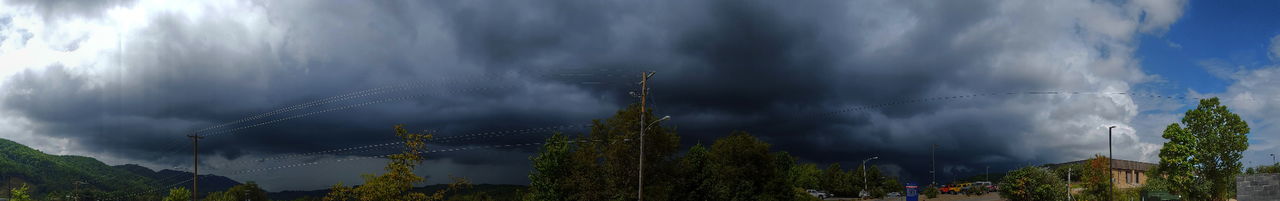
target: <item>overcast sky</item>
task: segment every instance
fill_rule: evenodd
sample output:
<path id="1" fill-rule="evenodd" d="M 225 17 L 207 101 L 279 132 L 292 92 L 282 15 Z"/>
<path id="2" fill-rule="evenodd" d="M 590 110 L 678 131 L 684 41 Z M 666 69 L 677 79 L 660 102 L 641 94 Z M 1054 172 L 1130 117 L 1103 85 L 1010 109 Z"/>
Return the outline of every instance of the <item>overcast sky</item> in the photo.
<path id="1" fill-rule="evenodd" d="M 585 132 L 579 125 L 608 116 L 635 99 L 628 95 L 642 71 L 655 71 L 650 106 L 673 119 L 663 125 L 678 127 L 683 144 L 708 143 L 735 130 L 746 130 L 807 162 L 854 166 L 867 157 L 880 156 L 871 163 L 911 181 L 928 182 L 930 144 L 936 144 L 940 180 L 1037 164 L 1065 162 L 1107 153 L 1107 126 L 1116 126 L 1113 141 L 1116 158 L 1156 163 L 1163 127 L 1178 120 L 1197 98 L 1218 96 L 1253 127 L 1245 165 L 1269 163 L 1271 153 L 1280 152 L 1280 74 L 1280 28 L 1277 2 L 1190 2 L 1175 0 L 1094 1 L 771 1 L 213 1 L 51 1 L 9 0 L 0 5 L 0 136 L 50 153 L 93 156 L 113 165 L 133 163 L 158 169 L 191 167 L 188 134 L 201 132 L 202 173 L 223 174 L 242 181 L 253 180 L 271 190 L 319 189 L 340 181 L 357 184 L 360 173 L 379 172 L 383 161 L 351 158 L 392 152 L 391 146 L 359 147 L 395 141 L 391 126 L 400 123 L 412 130 L 432 130 L 442 137 L 480 134 L 431 146 L 466 150 L 432 153 L 419 171 L 432 177 L 430 183 L 446 182 L 448 175 L 468 177 L 477 183 L 527 184 L 528 158 L 537 146 L 475 147 L 540 142 L 550 131 Z M 361 148 L 294 157 L 289 155 L 353 147 Z"/>

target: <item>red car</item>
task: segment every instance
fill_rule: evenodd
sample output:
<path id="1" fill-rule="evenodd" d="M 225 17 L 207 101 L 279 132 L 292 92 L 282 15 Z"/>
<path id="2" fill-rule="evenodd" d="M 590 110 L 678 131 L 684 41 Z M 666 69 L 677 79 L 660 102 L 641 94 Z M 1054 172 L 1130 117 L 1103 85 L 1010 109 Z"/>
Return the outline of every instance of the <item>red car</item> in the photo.
<path id="1" fill-rule="evenodd" d="M 940 193 L 945 194 L 958 194 L 960 189 L 953 184 L 943 184 L 939 189 Z"/>

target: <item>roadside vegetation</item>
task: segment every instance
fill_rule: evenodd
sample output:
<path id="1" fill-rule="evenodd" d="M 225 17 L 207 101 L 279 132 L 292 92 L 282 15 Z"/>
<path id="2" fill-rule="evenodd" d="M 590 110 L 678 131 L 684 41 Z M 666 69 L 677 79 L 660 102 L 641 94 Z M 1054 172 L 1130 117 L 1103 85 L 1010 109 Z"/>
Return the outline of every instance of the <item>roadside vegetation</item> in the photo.
<path id="1" fill-rule="evenodd" d="M 856 197 L 865 185 L 872 197 L 882 197 L 891 192 L 900 192 L 903 187 L 897 179 L 884 176 L 876 166 L 868 165 L 864 176 L 861 167 L 845 168 L 838 164 L 831 164 L 822 169 L 814 163 L 799 163 L 789 153 L 770 150 L 771 145 L 746 132 L 738 131 L 716 140 L 709 147 L 700 143 L 686 149 L 685 154 L 680 154 L 680 139 L 674 127 L 656 126 L 645 133 L 643 196 L 645 200 L 810 200 L 815 197 L 805 191 L 813 189 L 833 194 L 838 197 Z M 550 137 L 537 155 L 531 158 L 534 167 L 530 175 L 531 185 L 525 200 L 553 201 L 570 200 L 634 200 L 638 195 L 639 136 L 640 114 L 638 106 L 634 105 L 616 113 L 612 118 L 594 121 L 590 133 L 571 137 L 560 133 Z M 656 120 L 651 112 L 645 112 L 646 120 Z"/>
<path id="2" fill-rule="evenodd" d="M 1060 167 L 1051 170 L 1041 167 L 1026 167 L 1009 173 L 1000 184 L 1001 196 L 1013 201 L 1046 200 L 1066 200 L 1064 180 L 1081 181 L 1083 191 L 1073 195 L 1073 200 L 1107 200 L 1113 190 L 1115 195 L 1109 200 L 1141 200 L 1140 195 L 1144 192 L 1165 192 L 1180 196 L 1185 200 L 1204 200 L 1223 201 L 1234 197 L 1234 179 L 1236 175 L 1250 170 L 1242 170 L 1240 161 L 1243 151 L 1249 147 L 1247 135 L 1250 131 L 1246 122 L 1233 113 L 1216 98 L 1201 100 L 1196 108 L 1187 111 L 1181 122 L 1171 124 L 1164 131 L 1162 137 L 1167 140 L 1159 154 L 1159 166 L 1148 172 L 1147 184 L 1140 188 L 1117 189 L 1108 182 L 1107 170 L 1109 159 L 1100 155 L 1096 156 L 1086 163 Z M 1251 171 L 1258 172 L 1265 168 L 1258 168 Z"/>
<path id="3" fill-rule="evenodd" d="M 1270 165 L 1265 165 L 1254 167 L 1250 167 L 1246 169 L 1244 173 L 1247 174 L 1261 174 L 1280 173 L 1280 163 L 1276 164 Z"/>

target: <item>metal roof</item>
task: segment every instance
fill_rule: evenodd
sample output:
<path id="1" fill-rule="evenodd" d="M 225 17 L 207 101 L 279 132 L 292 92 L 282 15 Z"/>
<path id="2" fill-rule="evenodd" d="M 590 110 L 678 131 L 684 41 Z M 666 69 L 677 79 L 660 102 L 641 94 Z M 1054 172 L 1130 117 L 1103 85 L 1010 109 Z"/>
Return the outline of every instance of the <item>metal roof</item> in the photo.
<path id="1" fill-rule="evenodd" d="M 1112 159 L 1112 169 L 1132 170 L 1143 171 L 1148 171 L 1153 168 L 1159 164 L 1148 163 L 1128 160 L 1116 159 Z M 1084 160 L 1074 161 L 1057 164 L 1047 165 L 1051 167 L 1065 165 L 1086 163 L 1089 159 Z"/>

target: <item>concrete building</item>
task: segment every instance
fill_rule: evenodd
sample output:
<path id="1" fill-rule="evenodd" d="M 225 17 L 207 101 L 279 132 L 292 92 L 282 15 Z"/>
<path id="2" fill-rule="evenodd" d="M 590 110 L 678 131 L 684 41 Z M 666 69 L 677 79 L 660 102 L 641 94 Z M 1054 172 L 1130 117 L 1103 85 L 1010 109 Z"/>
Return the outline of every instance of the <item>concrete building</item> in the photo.
<path id="1" fill-rule="evenodd" d="M 1112 168 L 1111 172 L 1116 186 L 1120 188 L 1133 188 L 1140 187 L 1147 184 L 1148 171 L 1157 166 L 1157 164 L 1147 163 L 1135 161 L 1116 159 L 1112 159 Z M 1049 165 L 1052 166 L 1056 166 L 1076 164 L 1085 164 L 1089 161 L 1088 160 L 1073 161 L 1059 164 Z"/>

